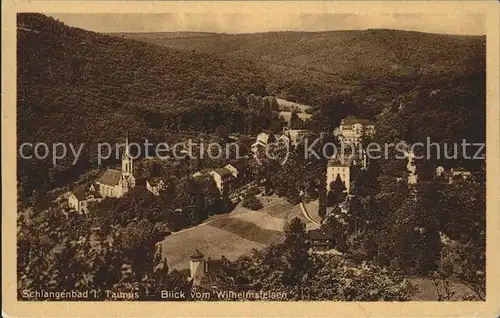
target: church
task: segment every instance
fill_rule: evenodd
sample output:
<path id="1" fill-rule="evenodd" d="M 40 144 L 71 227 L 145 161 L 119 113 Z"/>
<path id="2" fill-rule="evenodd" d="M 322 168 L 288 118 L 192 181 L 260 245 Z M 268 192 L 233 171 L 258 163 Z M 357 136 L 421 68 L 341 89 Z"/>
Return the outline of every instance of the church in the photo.
<path id="1" fill-rule="evenodd" d="M 71 194 L 68 199 L 69 206 L 82 214 L 87 214 L 89 210 L 89 206 L 94 202 L 99 202 L 106 197 L 110 197 L 119 198 L 126 194 L 131 188 L 135 187 L 136 181 L 133 172 L 133 160 L 129 152 L 128 133 L 127 135 L 125 145 L 125 150 L 122 156 L 121 170 L 115 169 L 107 169 L 96 182 L 92 184 L 86 189 L 82 188 L 74 190 Z"/>
<path id="2" fill-rule="evenodd" d="M 122 156 L 121 170 L 111 169 L 106 170 L 100 178 L 96 182 L 98 192 L 100 193 L 102 197 L 113 197 L 117 198 L 121 197 L 128 192 L 131 188 L 135 187 L 135 178 L 133 174 L 133 160 L 129 152 L 128 133 L 127 135 L 125 145 L 125 150 Z"/>

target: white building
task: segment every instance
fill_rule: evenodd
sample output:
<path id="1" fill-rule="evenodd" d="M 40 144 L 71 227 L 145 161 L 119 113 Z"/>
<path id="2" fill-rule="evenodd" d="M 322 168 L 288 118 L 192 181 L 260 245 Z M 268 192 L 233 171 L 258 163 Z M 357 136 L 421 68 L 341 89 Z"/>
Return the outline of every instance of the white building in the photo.
<path id="1" fill-rule="evenodd" d="M 128 136 L 126 137 L 126 148 L 124 153 L 122 156 L 122 170 L 113 169 L 109 169 L 104 172 L 98 180 L 87 189 L 80 188 L 72 192 L 68 198 L 68 205 L 78 212 L 87 214 L 89 211 L 89 206 L 93 203 L 99 202 L 106 197 L 120 197 L 129 191 L 130 188 L 135 187 L 135 179 L 133 175 L 133 161 L 129 153 Z"/>
<path id="2" fill-rule="evenodd" d="M 444 174 L 445 170 L 444 167 L 440 166 L 438 166 L 435 171 L 435 178 L 441 178 Z"/>
<path id="3" fill-rule="evenodd" d="M 88 214 L 89 210 L 89 206 L 96 202 L 100 202 L 103 198 L 99 192 L 96 189 L 95 185 L 91 185 L 88 189 L 81 188 L 74 190 L 68 198 L 68 202 L 69 206 L 79 213 L 82 214 Z"/>
<path id="4" fill-rule="evenodd" d="M 303 141 L 309 132 L 308 130 L 303 130 L 289 129 L 288 127 L 284 127 L 283 132 L 283 136 L 285 136 L 290 140 L 290 144 L 294 146 L 296 146 L 302 141 Z"/>
<path id="5" fill-rule="evenodd" d="M 374 136 L 376 127 L 374 122 L 370 120 L 350 116 L 343 119 L 340 124 L 338 132 L 336 134 L 342 144 L 352 144 L 357 145 L 366 137 L 370 137 Z"/>
<path id="6" fill-rule="evenodd" d="M 331 185 L 337 178 L 339 176 L 341 181 L 343 182 L 346 189 L 345 192 L 349 193 L 350 187 L 351 167 L 352 161 L 349 159 L 334 159 L 329 162 L 327 168 L 327 175 L 326 188 L 328 193 L 331 189 Z"/>
<path id="7" fill-rule="evenodd" d="M 209 173 L 214 179 L 215 183 L 221 194 L 229 193 L 232 189 L 232 182 L 234 179 L 233 175 L 232 175 L 231 171 L 226 168 L 218 168 L 209 172 Z"/>
<path id="8" fill-rule="evenodd" d="M 408 175 L 408 183 L 409 185 L 413 185 L 417 183 L 418 181 L 418 175 L 416 172 L 416 165 L 414 159 L 415 156 L 413 152 L 409 151 L 405 151 L 405 155 L 408 159 L 407 168 L 409 174 Z"/>
<path id="9" fill-rule="evenodd" d="M 99 188 L 98 190 L 102 197 L 114 197 L 118 198 L 123 196 L 126 193 L 132 188 L 135 187 L 135 178 L 133 174 L 133 160 L 130 155 L 129 150 L 128 137 L 127 135 L 125 146 L 125 150 L 122 156 L 122 170 L 113 169 L 109 169 L 103 173 L 103 174 L 96 182 Z"/>

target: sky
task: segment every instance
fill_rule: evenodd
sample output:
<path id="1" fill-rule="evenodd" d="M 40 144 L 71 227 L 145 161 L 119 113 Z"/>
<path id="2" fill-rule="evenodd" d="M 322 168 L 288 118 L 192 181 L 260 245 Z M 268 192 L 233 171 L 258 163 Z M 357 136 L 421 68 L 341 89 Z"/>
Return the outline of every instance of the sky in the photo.
<path id="1" fill-rule="evenodd" d="M 482 35 L 486 33 L 485 29 L 484 16 L 480 14 L 457 14 L 453 15 L 435 14 L 375 14 L 365 15 L 338 13 L 292 14 L 273 12 L 271 13 L 248 14 L 232 13 L 208 13 L 124 14 L 95 14 L 91 13 L 47 14 L 63 22 L 68 25 L 97 32 L 176 32 L 180 31 L 203 32 L 232 33 L 248 33 L 278 31 L 320 31 L 341 30 L 386 29 L 395 29 L 436 33 L 468 35 Z"/>

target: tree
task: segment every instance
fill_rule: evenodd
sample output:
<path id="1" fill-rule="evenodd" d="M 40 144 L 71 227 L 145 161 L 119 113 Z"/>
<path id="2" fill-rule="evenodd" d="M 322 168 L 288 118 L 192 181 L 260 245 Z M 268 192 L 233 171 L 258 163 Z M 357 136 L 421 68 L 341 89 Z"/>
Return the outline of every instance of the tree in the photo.
<path id="1" fill-rule="evenodd" d="M 342 199 L 344 195 L 344 192 L 346 189 L 344 182 L 341 180 L 340 175 L 337 175 L 336 179 L 330 184 L 330 190 L 328 193 L 327 198 L 328 206 L 334 206 L 341 202 Z"/>
<path id="2" fill-rule="evenodd" d="M 297 113 L 297 111 L 292 111 L 291 114 L 290 121 L 289 125 L 291 129 L 303 129 L 304 127 L 304 123 L 302 119 L 300 119 Z"/>
<path id="3" fill-rule="evenodd" d="M 223 125 L 219 125 L 218 127 L 217 125 L 216 132 L 215 130 L 217 137 L 218 135 L 219 140 L 224 142 L 225 144 L 229 138 L 229 131 L 227 127 Z"/>
<path id="4" fill-rule="evenodd" d="M 242 206 L 249 209 L 254 210 L 258 210 L 262 208 L 263 208 L 263 206 L 261 202 L 254 196 L 245 196 L 243 199 Z"/>
<path id="5" fill-rule="evenodd" d="M 414 287 L 410 284 L 397 272 L 365 263 L 357 264 L 328 255 L 307 254 L 309 247 L 304 223 L 295 217 L 285 226 L 284 237 L 282 241 L 272 245 L 262 251 L 253 251 L 251 255 L 243 256 L 233 262 L 225 261 L 221 267 L 222 272 L 217 274 L 216 291 L 229 286 L 233 290 L 241 290 L 243 285 L 246 291 L 257 292 L 264 292 L 269 291 L 286 293 L 286 300 L 347 300 L 351 301 L 408 300 L 415 291 Z"/>

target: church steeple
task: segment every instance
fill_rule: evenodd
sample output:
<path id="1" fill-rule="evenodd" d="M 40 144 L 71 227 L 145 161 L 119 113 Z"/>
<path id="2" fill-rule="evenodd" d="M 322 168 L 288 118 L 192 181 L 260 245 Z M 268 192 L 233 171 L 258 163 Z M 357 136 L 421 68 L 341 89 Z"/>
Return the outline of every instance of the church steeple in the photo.
<path id="1" fill-rule="evenodd" d="M 125 149 L 122 156 L 122 173 L 124 177 L 127 177 L 132 174 L 133 170 L 133 161 L 129 151 L 130 150 L 129 145 L 129 133 L 127 129 L 127 131 L 125 145 Z"/>

